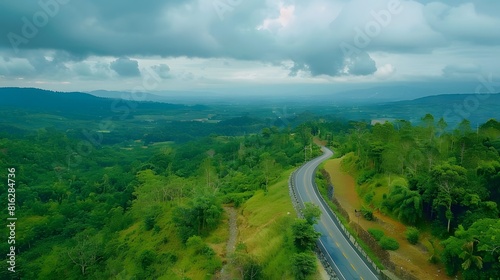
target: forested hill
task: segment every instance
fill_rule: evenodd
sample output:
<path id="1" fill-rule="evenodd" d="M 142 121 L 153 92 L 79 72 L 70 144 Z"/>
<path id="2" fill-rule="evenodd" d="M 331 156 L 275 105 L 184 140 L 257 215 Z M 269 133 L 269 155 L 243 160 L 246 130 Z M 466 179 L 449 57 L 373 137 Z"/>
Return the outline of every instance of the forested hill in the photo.
<path id="1" fill-rule="evenodd" d="M 452 130 L 464 119 L 468 119 L 474 127 L 492 119 L 500 119 L 500 93 L 494 94 L 446 94 L 423 97 L 417 99 L 380 104 L 363 107 L 363 111 L 361 117 L 368 115 L 372 118 L 388 118 L 409 120 L 413 123 L 419 123 L 421 117 L 428 113 L 438 118 L 443 117 L 447 122 Z"/>
<path id="2" fill-rule="evenodd" d="M 500 93 L 490 94 L 476 94 L 470 93 L 472 94 L 444 94 L 428 96 L 415 99 L 412 100 L 398 101 L 397 104 L 404 105 L 404 104 L 411 105 L 432 105 L 436 104 L 459 103 L 463 103 L 465 99 L 471 100 L 469 105 L 473 106 L 472 102 L 477 102 L 471 99 L 476 99 L 480 104 L 483 100 L 489 103 L 500 104 Z"/>
<path id="3" fill-rule="evenodd" d="M 138 110 L 145 112 L 154 110 L 169 111 L 189 108 L 191 110 L 199 110 L 204 108 L 200 106 L 189 107 L 184 105 L 150 102 L 124 101 L 124 100 L 101 98 L 86 93 L 76 92 L 62 93 L 33 88 L 0 88 L 0 109 L 21 109 L 32 112 L 42 113 L 52 113 L 57 112 L 58 115 L 69 117 L 77 116 L 86 118 L 112 116 L 125 111 L 132 113 Z"/>

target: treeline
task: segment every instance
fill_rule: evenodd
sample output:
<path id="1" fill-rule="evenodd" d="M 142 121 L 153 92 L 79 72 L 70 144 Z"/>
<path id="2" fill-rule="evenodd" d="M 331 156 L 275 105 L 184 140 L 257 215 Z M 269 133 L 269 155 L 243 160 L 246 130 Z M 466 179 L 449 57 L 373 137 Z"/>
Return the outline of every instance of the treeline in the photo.
<path id="1" fill-rule="evenodd" d="M 432 115 L 426 114 L 418 125 L 402 120 L 370 126 L 361 122 L 353 122 L 349 130 L 336 136 L 331 143 L 340 154 L 346 155 L 343 161 L 344 167 L 352 170 L 356 175 L 359 193 L 367 205 L 393 216 L 407 224 L 425 228 L 430 223 L 433 235 L 443 240 L 444 249 L 441 255 L 441 261 L 445 264 L 449 276 L 461 272 L 465 279 L 494 279 L 499 277 L 500 265 L 500 235 L 498 203 L 500 203 L 500 123 L 493 119 L 473 129 L 469 121 L 463 120 L 455 129 L 450 129 L 444 119 L 435 120 Z M 485 230 L 477 229 L 485 226 Z M 324 133 L 322 138 L 327 139 Z"/>

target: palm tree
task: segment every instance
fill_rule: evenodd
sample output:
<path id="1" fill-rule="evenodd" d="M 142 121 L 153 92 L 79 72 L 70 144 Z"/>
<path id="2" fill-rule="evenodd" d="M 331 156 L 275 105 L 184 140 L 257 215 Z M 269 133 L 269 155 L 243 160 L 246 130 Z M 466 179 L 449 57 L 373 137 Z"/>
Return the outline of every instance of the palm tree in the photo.
<path id="1" fill-rule="evenodd" d="M 417 191 L 413 191 L 404 186 L 396 185 L 391 191 L 388 199 L 386 203 L 386 207 L 393 211 L 395 215 L 397 215 L 398 219 L 406 223 L 415 224 L 422 215 L 422 200 L 421 196 Z"/>
<path id="2" fill-rule="evenodd" d="M 463 251 L 459 256 L 460 258 L 464 260 L 464 261 L 461 266 L 464 270 L 468 270 L 471 266 L 472 265 L 476 266 L 478 269 L 482 269 L 483 265 L 483 261 L 481 256 L 478 256 L 474 255 L 474 241 L 470 241 L 465 243 L 462 247 Z"/>

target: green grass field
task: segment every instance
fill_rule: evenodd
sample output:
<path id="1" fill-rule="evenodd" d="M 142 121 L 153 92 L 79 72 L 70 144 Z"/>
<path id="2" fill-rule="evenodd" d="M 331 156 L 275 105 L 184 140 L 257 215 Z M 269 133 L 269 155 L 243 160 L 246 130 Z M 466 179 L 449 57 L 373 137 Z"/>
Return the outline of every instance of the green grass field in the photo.
<path id="1" fill-rule="evenodd" d="M 270 186 L 267 193 L 263 191 L 259 191 L 243 205 L 239 210 L 239 241 L 244 244 L 248 253 L 256 256 L 263 266 L 263 270 L 267 279 L 293 279 L 292 268 L 290 258 L 295 251 L 292 241 L 289 237 L 289 231 L 292 221 L 297 218 L 297 214 L 293 207 L 288 190 L 288 179 L 292 170 L 288 170 L 282 174 L 279 181 Z M 321 279 L 320 272 L 318 272 L 310 277 L 310 279 Z"/>

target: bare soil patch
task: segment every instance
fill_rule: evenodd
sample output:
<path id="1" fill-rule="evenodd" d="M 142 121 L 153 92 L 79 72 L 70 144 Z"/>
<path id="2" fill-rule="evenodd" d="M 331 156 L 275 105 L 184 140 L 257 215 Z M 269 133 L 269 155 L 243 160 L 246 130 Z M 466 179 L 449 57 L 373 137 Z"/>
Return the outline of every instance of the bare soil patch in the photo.
<path id="1" fill-rule="evenodd" d="M 226 206 L 224 209 L 228 216 L 229 234 L 228 240 L 226 246 L 226 250 L 225 255 L 228 259 L 235 250 L 238 232 L 237 223 L 237 217 L 238 215 L 236 210 L 232 207 Z M 232 279 L 230 269 L 230 265 L 227 261 L 222 268 L 220 274 L 220 278 L 218 279 L 224 280 L 228 280 Z"/>
<path id="2" fill-rule="evenodd" d="M 333 159 L 326 162 L 325 169 L 330 175 L 332 183 L 334 187 L 334 194 L 337 199 L 344 209 L 348 212 L 350 220 L 360 224 L 363 229 L 374 228 L 378 228 L 384 230 L 385 234 L 396 239 L 400 243 L 400 248 L 395 251 L 390 251 L 391 260 L 396 264 L 398 268 L 410 272 L 419 279 L 452 279 L 445 274 L 443 266 L 431 264 L 428 260 L 430 255 L 424 243 L 428 243 L 426 236 L 421 236 L 420 244 L 414 245 L 409 244 L 405 236 L 406 226 L 400 222 L 379 212 L 374 212 L 375 221 L 369 221 L 355 216 L 355 210 L 360 210 L 363 203 L 362 199 L 358 195 L 355 188 L 355 182 L 354 178 L 342 170 L 340 165 L 341 159 Z"/>

